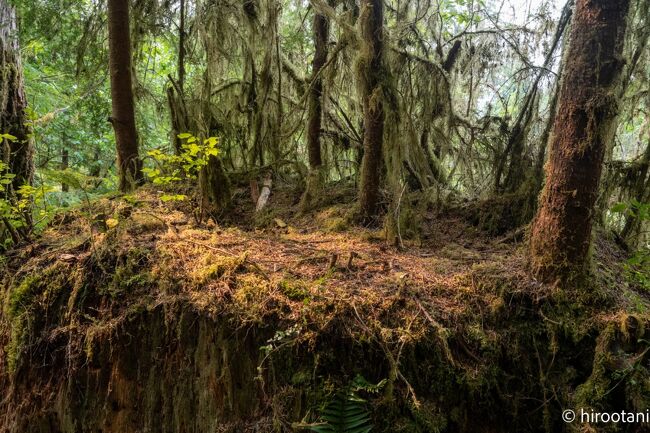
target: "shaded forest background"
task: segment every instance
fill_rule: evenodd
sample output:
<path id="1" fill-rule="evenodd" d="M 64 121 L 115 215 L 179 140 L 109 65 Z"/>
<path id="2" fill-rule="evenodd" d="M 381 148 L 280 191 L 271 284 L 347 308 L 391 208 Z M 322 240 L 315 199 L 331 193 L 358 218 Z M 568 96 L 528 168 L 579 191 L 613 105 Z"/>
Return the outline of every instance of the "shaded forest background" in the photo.
<path id="1" fill-rule="evenodd" d="M 230 183 L 264 183 L 265 177 L 306 189 L 302 208 L 307 211 L 321 197 L 325 183 L 360 184 L 359 221 L 385 226 L 388 242 L 398 245 L 418 234 L 418 215 L 424 209 L 468 202 L 489 230 L 504 232 L 529 222 L 535 214 L 562 75 L 571 59 L 563 59 L 574 4 L 512 4 L 486 1 L 431 2 L 427 1 L 390 1 L 380 8 L 372 2 L 230 1 L 139 1 L 132 2 L 130 14 L 130 56 L 137 135 L 128 138 L 153 181 L 169 188 L 177 176 L 168 164 L 161 168 L 161 155 L 183 154 L 185 142 L 177 134 L 218 138 L 218 157 L 208 157 L 202 171 L 201 208 L 216 217 L 226 209 L 231 196 Z M 118 177 L 111 111 L 107 14 L 104 1 L 59 1 L 16 2 L 28 106 L 26 113 L 34 132 L 35 154 L 35 227 L 44 225 L 54 210 L 124 186 Z M 595 219 L 633 249 L 647 246 L 648 163 L 650 140 L 647 119 L 648 85 L 648 2 L 632 1 L 622 54 L 625 60 L 616 97 L 615 136 L 607 143 Z M 166 194 L 165 199 L 182 199 L 180 194 Z"/>

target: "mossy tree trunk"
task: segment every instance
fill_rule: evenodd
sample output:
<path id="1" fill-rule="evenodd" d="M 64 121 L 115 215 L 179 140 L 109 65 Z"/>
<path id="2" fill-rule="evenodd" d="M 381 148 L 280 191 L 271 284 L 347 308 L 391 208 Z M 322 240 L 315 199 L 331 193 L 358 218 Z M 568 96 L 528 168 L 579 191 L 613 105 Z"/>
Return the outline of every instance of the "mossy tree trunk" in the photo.
<path id="1" fill-rule="evenodd" d="M 531 262 L 534 272 L 542 279 L 548 281 L 565 280 L 584 273 L 587 269 L 595 204 L 597 198 L 605 148 L 614 136 L 619 103 L 616 91 L 624 62 L 622 55 L 625 30 L 629 4 L 629 0 L 577 0 L 569 44 L 565 74 L 560 93 L 558 111 L 551 136 L 549 161 L 546 166 L 546 183 L 541 196 L 540 207 L 532 227 L 531 240 Z"/>
<path id="2" fill-rule="evenodd" d="M 231 198 L 231 191 L 230 182 L 222 162 L 221 158 L 217 156 L 213 156 L 208 160 L 208 164 L 200 171 L 199 182 L 204 204 L 208 211 L 212 213 L 218 212 L 223 210 L 229 206 Z"/>
<path id="3" fill-rule="evenodd" d="M 180 0 L 179 13 L 179 29 L 178 60 L 178 86 L 182 94 L 184 91 L 185 77 L 186 73 L 185 66 L 186 49 L 185 47 L 186 31 L 185 27 L 186 15 L 186 7 L 185 0 Z"/>
<path id="4" fill-rule="evenodd" d="M 382 156 L 383 136 L 385 115 L 383 104 L 382 84 L 384 59 L 384 30 L 383 26 L 384 6 L 382 0 L 362 0 L 359 21 L 362 43 L 359 59 L 359 75 L 364 111 L 364 135 L 363 146 L 364 152 L 361 166 L 359 202 L 362 221 L 372 221 L 376 216 L 378 211 Z"/>
<path id="5" fill-rule="evenodd" d="M 633 172 L 632 196 L 638 203 L 648 203 L 650 199 L 650 132 L 645 150 L 638 163 L 634 165 Z M 629 245 L 637 248 L 642 237 L 644 221 L 635 214 L 627 214 L 625 218 L 625 223 L 621 235 Z"/>
<path id="6" fill-rule="evenodd" d="M 108 0 L 109 62 L 112 104 L 112 115 L 111 120 L 115 133 L 119 175 L 119 188 L 123 193 L 131 190 L 143 180 L 142 165 L 138 151 L 138 140 L 135 120 L 134 99 L 132 85 L 132 64 L 130 29 L 129 22 L 129 0 Z"/>
<path id="7" fill-rule="evenodd" d="M 170 85 L 167 89 L 167 100 L 170 111 L 170 115 L 172 134 L 172 142 L 176 156 L 182 154 L 182 141 L 178 136 L 178 135 L 189 131 L 188 123 L 188 116 L 183 94 L 180 90 L 180 86 L 172 80 Z"/>
<path id="8" fill-rule="evenodd" d="M 0 134 L 11 134 L 15 139 L 2 139 L 2 161 L 8 164 L 8 170 L 15 175 L 11 184 L 7 190 L 10 199 L 20 186 L 32 183 L 34 172 L 33 154 L 34 150 L 32 131 L 26 115 L 27 102 L 25 92 L 15 9 L 9 0 L 0 0 Z"/>
<path id="9" fill-rule="evenodd" d="M 186 4 L 185 0 L 181 0 L 179 7 L 179 22 L 178 45 L 177 72 L 177 82 L 169 75 L 170 85 L 167 90 L 167 99 L 170 110 L 170 115 L 172 131 L 172 142 L 176 154 L 180 155 L 182 151 L 182 141 L 178 135 L 189 131 L 187 109 L 185 103 L 185 81 L 186 71 L 185 67 L 186 49 Z"/>
<path id="10" fill-rule="evenodd" d="M 0 0 L 0 134 L 8 134 L 14 137 L 0 139 L 0 157 L 7 166 L 7 170 L 15 176 L 10 184 L 6 185 L 4 196 L 7 200 L 14 202 L 18 199 L 17 192 L 21 186 L 33 184 L 34 168 L 34 145 L 31 125 L 28 121 L 26 111 L 27 105 L 18 37 L 16 14 L 14 6 L 7 0 Z M 24 226 L 16 230 L 6 218 L 2 221 L 8 233 L 15 243 L 28 238 L 32 225 L 31 207 L 27 207 L 23 212 Z M 5 237 L 1 232 L 0 237 Z"/>
<path id="11" fill-rule="evenodd" d="M 323 90 L 323 81 L 321 71 L 327 60 L 328 52 L 329 26 L 328 17 L 315 11 L 313 23 L 313 35 L 315 50 L 312 65 L 312 77 L 309 94 L 307 137 L 309 163 L 310 171 L 302 201 L 303 211 L 312 206 L 315 197 L 320 190 L 323 176 L 322 169 L 321 138 L 321 126 L 323 106 L 322 96 Z"/>
<path id="12" fill-rule="evenodd" d="M 61 162 L 60 169 L 64 171 L 68 169 L 69 167 L 69 152 L 68 150 L 65 146 L 62 150 L 61 157 Z M 61 191 L 64 192 L 68 192 L 69 190 L 69 184 L 64 182 L 63 182 L 61 186 Z M 63 144 L 67 147 L 67 142 Z"/>

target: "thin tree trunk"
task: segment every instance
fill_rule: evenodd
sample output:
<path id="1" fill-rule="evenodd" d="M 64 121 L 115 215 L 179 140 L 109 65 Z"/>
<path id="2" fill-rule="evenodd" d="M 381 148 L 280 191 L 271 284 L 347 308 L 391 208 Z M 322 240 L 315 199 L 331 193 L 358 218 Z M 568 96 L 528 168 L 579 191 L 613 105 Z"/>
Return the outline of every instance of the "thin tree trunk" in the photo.
<path id="1" fill-rule="evenodd" d="M 2 139 L 0 154 L 4 163 L 8 165 L 9 172 L 15 175 L 11 184 L 7 189 L 7 198 L 13 199 L 15 192 L 24 184 L 32 185 L 34 170 L 34 164 L 33 160 L 34 148 L 32 136 L 32 130 L 26 115 L 27 102 L 24 87 L 24 83 L 15 10 L 10 1 L 6 0 L 0 0 L 0 75 L 1 79 L 0 84 L 0 134 L 9 134 L 16 139 Z"/>
<path id="2" fill-rule="evenodd" d="M 185 28 L 186 16 L 186 0 L 180 0 L 179 19 L 178 51 L 177 68 L 177 82 L 174 81 L 171 75 L 168 77 L 170 81 L 170 85 L 167 90 L 167 97 L 170 110 L 170 117 L 172 129 L 172 141 L 176 155 L 180 155 L 182 151 L 182 141 L 177 135 L 188 131 L 188 126 L 187 112 L 185 104 L 185 94 L 184 89 L 186 72 L 185 65 L 186 50 L 185 46 L 186 34 Z"/>
<path id="3" fill-rule="evenodd" d="M 313 34 L 315 49 L 312 65 L 312 78 L 309 90 L 307 138 L 309 163 L 310 171 L 302 203 L 303 211 L 311 206 L 314 198 L 321 186 L 322 175 L 321 128 L 323 105 L 322 97 L 323 87 L 323 81 L 321 71 L 327 60 L 328 52 L 329 22 L 326 16 L 316 12 L 313 21 Z"/>
<path id="4" fill-rule="evenodd" d="M 180 83 L 175 82 L 171 76 L 168 76 L 170 84 L 167 90 L 167 99 L 170 112 L 171 129 L 172 137 L 172 142 L 176 156 L 182 154 L 182 141 L 178 136 L 179 134 L 189 132 L 189 121 L 185 102 L 184 93 L 180 87 Z"/>
<path id="5" fill-rule="evenodd" d="M 618 91 L 621 99 L 625 96 L 628 88 L 631 85 L 638 70 L 641 74 L 647 62 L 642 61 L 650 40 L 650 24 L 643 26 L 636 26 L 633 30 L 632 38 L 628 38 L 635 42 L 634 49 L 627 53 L 625 68 Z M 611 199 L 615 189 L 615 182 L 606 182 L 603 189 L 600 193 L 596 206 L 597 217 L 597 221 L 604 225 L 607 212 L 611 204 Z M 615 144 L 613 140 L 608 146 L 605 153 L 605 162 L 603 178 L 609 179 L 610 175 L 609 171 L 610 167 L 608 163 L 613 160 Z M 641 17 L 648 17 L 650 12 L 650 2 L 646 1 L 639 1 L 636 6 L 635 15 Z"/>
<path id="6" fill-rule="evenodd" d="M 515 193 L 519 188 L 528 168 L 524 160 L 525 147 L 532 119 L 537 107 L 538 97 L 538 89 L 541 79 L 546 75 L 546 71 L 551 67 L 556 49 L 560 46 L 560 42 L 571 19 L 574 0 L 569 0 L 565 5 L 554 35 L 553 41 L 542 66 L 525 97 L 520 111 L 509 135 L 506 154 L 501 160 L 496 172 L 496 188 L 498 192 Z M 501 184 L 502 171 L 506 168 L 502 166 L 509 157 L 510 161 L 503 184 Z"/>
<path id="7" fill-rule="evenodd" d="M 142 181 L 142 164 L 138 152 L 138 141 L 135 120 L 133 89 L 132 90 L 131 48 L 129 18 L 129 0 L 108 0 L 109 61 L 111 84 L 112 108 L 111 122 L 115 132 L 117 152 L 119 177 L 119 190 L 125 192 L 131 190 Z"/>
<path id="8" fill-rule="evenodd" d="M 276 131 L 272 140 L 273 146 L 273 153 L 274 161 L 278 162 L 281 158 L 281 152 L 280 148 L 282 136 L 283 136 L 282 129 L 284 118 L 284 114 L 282 88 L 282 75 L 283 71 L 282 64 L 281 49 L 279 25 L 280 7 L 277 3 L 271 7 L 275 8 L 274 18 L 275 48 L 276 58 L 277 80 L 276 88 L 277 96 L 277 106 Z"/>
<path id="9" fill-rule="evenodd" d="M 185 67 L 185 57 L 186 53 L 185 44 L 185 36 L 186 38 L 185 29 L 186 13 L 185 0 L 180 0 L 180 11 L 179 34 L 178 57 L 178 86 L 180 90 L 181 95 L 179 96 L 184 97 L 184 93 L 185 75 L 186 72 Z"/>
<path id="10" fill-rule="evenodd" d="M 89 175 L 93 177 L 99 177 L 101 173 L 101 148 L 97 145 L 96 145 L 93 152 L 93 161 L 91 166 L 89 170 Z"/>
<path id="11" fill-rule="evenodd" d="M 619 101 L 616 92 L 624 62 L 622 54 L 629 0 L 577 0 L 569 45 L 564 79 L 562 83 L 558 110 L 550 143 L 550 156 L 546 168 L 546 184 L 542 193 L 539 210 L 532 227 L 531 240 L 531 265 L 536 275 L 546 281 L 567 280 L 584 274 L 587 269 L 595 204 L 597 197 L 605 149 L 614 136 Z"/>
<path id="12" fill-rule="evenodd" d="M 383 64 L 384 35 L 383 30 L 383 0 L 361 0 L 362 9 L 359 19 L 363 45 L 359 62 L 364 114 L 364 141 L 363 145 L 364 153 L 361 168 L 359 201 L 361 216 L 364 221 L 372 220 L 377 216 L 379 200 L 379 192 L 382 156 L 384 121 L 384 112 L 381 80 L 384 69 Z"/>
<path id="13" fill-rule="evenodd" d="M 69 168 L 69 152 L 67 148 L 63 148 L 62 150 L 61 159 L 61 164 L 60 168 L 61 170 L 65 170 Z M 61 186 L 61 191 L 64 192 L 68 192 L 69 190 L 69 186 L 67 183 L 63 182 Z"/>

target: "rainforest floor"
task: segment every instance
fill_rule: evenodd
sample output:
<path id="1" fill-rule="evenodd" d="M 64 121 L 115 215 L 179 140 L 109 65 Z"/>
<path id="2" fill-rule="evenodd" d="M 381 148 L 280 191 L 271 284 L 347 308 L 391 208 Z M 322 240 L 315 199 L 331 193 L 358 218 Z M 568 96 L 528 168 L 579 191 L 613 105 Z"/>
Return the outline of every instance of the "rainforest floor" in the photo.
<path id="1" fill-rule="evenodd" d="M 163 202 L 153 188 L 142 188 L 131 195 L 107 197 L 58 214 L 32 244 L 9 251 L 2 262 L 2 311 L 0 323 L 0 388 L 7 390 L 0 406 L 0 432 L 147 431 L 303 431 L 301 426 L 317 421 L 326 402 L 358 376 L 382 386 L 360 388 L 375 429 L 380 432 L 637 431 L 634 426 L 564 424 L 560 417 L 564 408 L 644 410 L 650 400 L 646 328 L 650 321 L 650 295 L 627 278 L 626 253 L 604 233 L 596 235 L 592 276 L 577 288 L 542 285 L 527 273 L 525 227 L 494 235 L 473 223 L 474 202 L 422 214 L 419 233 L 397 247 L 386 244 L 381 229 L 360 227 L 347 222 L 354 193 L 341 186 L 331 199 L 307 214 L 299 212 L 300 193 L 290 188 L 275 190 L 267 208 L 256 215 L 245 188 L 239 190 L 232 212 L 214 219 L 199 218 L 193 202 Z M 205 359 L 206 344 L 217 346 L 218 367 Z M 192 419 L 192 413 L 210 406 L 211 420 Z M 161 385 L 153 385 L 155 369 L 162 371 Z M 179 368 L 193 371 L 186 378 L 173 372 Z M 181 393 L 181 379 L 194 383 Z"/>

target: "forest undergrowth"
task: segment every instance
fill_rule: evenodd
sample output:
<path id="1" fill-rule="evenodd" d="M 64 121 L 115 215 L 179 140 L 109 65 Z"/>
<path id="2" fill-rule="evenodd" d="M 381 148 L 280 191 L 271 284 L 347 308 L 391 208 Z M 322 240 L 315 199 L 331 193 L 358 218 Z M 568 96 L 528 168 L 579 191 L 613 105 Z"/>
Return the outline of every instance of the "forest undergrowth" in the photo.
<path id="1" fill-rule="evenodd" d="M 9 253 L 3 265 L 3 321 L 0 334 L 0 380 L 10 391 L 0 404 L 4 426 L 24 426 L 32 431 L 94 431 L 104 422 L 118 423 L 110 432 L 153 428 L 157 406 L 167 429 L 188 421 L 190 431 L 210 431 L 205 423 L 215 422 L 226 431 L 300 431 L 317 426 L 324 406 L 357 375 L 379 386 L 359 390 L 375 431 L 515 431 L 554 431 L 564 425 L 560 417 L 563 408 L 644 409 L 650 390 L 645 341 L 650 296 L 626 278 L 624 250 L 600 233 L 594 249 L 594 271 L 584 287 L 556 287 L 537 282 L 527 271 L 524 229 L 493 235 L 477 226 L 469 204 L 426 214 L 418 239 L 405 240 L 402 248 L 387 247 L 380 230 L 349 225 L 346 188 L 338 186 L 323 206 L 306 215 L 299 212 L 300 190 L 277 188 L 270 207 L 256 214 L 244 188 L 236 192 L 235 212 L 201 222 L 190 202 L 163 202 L 152 186 L 126 196 L 110 196 L 58 215 L 37 241 Z M 205 391 L 201 377 L 211 357 L 202 352 L 218 350 L 219 366 L 207 384 L 226 389 L 224 401 L 204 400 L 195 393 Z M 211 407 L 212 421 L 190 416 L 204 405 Z M 181 387 L 176 369 L 193 371 Z M 139 397 L 114 396 L 117 389 Z"/>

